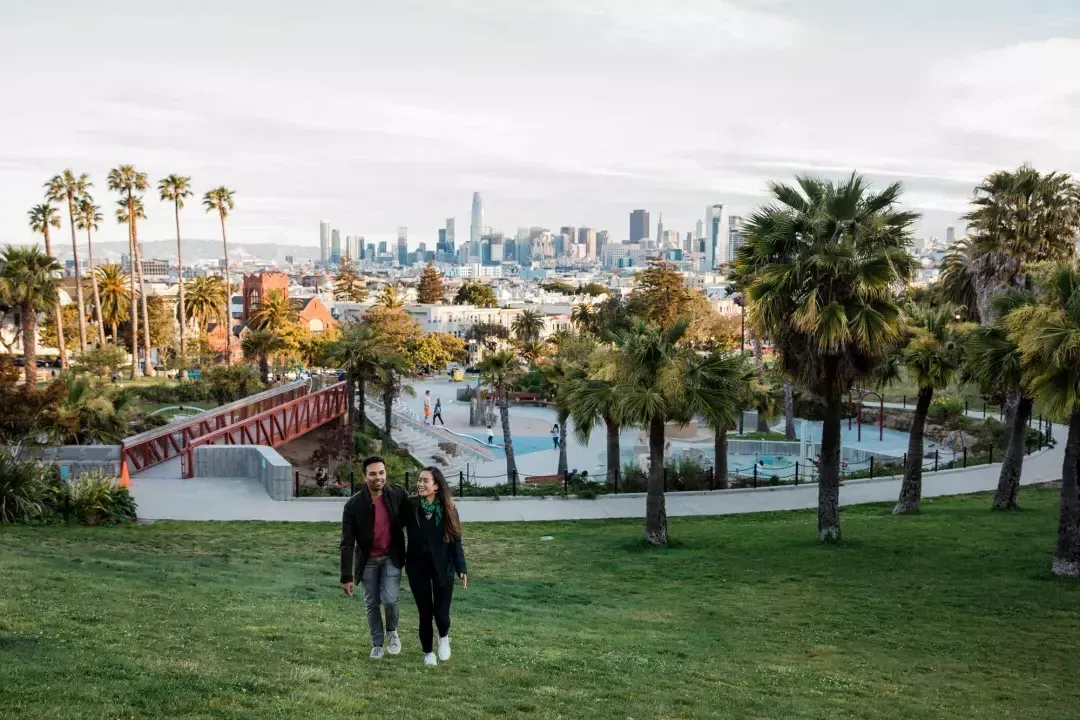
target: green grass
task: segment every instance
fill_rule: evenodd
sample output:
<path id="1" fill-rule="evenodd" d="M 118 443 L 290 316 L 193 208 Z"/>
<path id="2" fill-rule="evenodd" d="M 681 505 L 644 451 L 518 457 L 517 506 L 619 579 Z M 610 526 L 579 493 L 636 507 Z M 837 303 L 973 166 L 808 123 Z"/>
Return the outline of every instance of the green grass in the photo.
<path id="1" fill-rule="evenodd" d="M 784 441 L 788 440 L 786 436 L 783 432 L 770 431 L 766 432 L 748 431 L 740 435 L 736 433 L 729 434 L 729 439 L 746 440 Z"/>
<path id="2" fill-rule="evenodd" d="M 0 712 L 4 718 L 613 718 L 959 718 L 1002 719 L 1076 718 L 1079 711 L 1080 586 L 1052 579 L 1048 572 L 1055 535 L 1056 490 L 1023 490 L 1021 513 L 992 514 L 987 496 L 928 501 L 919 517 L 893 517 L 886 506 L 866 506 L 843 511 L 844 543 L 833 548 L 814 541 L 815 515 L 807 512 L 671 520 L 676 546 L 660 552 L 642 548 L 639 521 L 467 525 L 471 588 L 454 594 L 454 659 L 434 670 L 420 665 L 414 607 L 402 587 L 403 655 L 371 663 L 361 602 L 344 598 L 337 583 L 337 528 L 330 524 L 221 524 L 163 523 L 116 529 L 3 527 L 0 536 Z"/>

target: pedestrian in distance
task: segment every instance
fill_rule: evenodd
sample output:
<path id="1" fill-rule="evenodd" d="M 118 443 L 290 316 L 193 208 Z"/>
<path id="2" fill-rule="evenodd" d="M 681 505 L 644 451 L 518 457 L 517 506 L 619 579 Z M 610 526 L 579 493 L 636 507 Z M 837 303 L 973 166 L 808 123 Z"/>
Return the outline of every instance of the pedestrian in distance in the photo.
<path id="1" fill-rule="evenodd" d="M 442 417 L 442 411 L 441 398 L 437 398 L 435 403 L 433 415 L 432 420 L 432 425 L 434 425 L 436 421 L 440 421 L 445 427 L 445 422 Z"/>
<path id="2" fill-rule="evenodd" d="M 423 402 L 423 409 L 424 423 L 425 425 L 430 424 L 430 420 L 432 409 L 430 391 L 426 389 Z"/>
<path id="3" fill-rule="evenodd" d="M 551 430 L 551 436 L 553 441 L 553 445 L 554 449 L 558 449 L 560 442 L 560 437 L 559 424 L 555 423 Z"/>

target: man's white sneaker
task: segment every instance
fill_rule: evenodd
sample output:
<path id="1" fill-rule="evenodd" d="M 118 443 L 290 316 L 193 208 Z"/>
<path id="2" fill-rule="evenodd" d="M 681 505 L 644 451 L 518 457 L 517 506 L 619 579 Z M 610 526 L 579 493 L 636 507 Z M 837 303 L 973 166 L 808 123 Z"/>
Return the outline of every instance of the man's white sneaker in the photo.
<path id="1" fill-rule="evenodd" d="M 372 648 L 369 658 L 375 660 L 381 660 L 384 655 L 384 648 L 380 646 L 376 646 Z"/>
<path id="2" fill-rule="evenodd" d="M 439 637 L 437 648 L 439 660 L 444 662 L 450 659 L 451 655 L 450 640 L 449 636 Z"/>
<path id="3" fill-rule="evenodd" d="M 398 655 L 401 650 L 401 644 L 399 635 L 397 631 L 390 631 L 388 634 L 386 652 L 391 655 Z"/>
<path id="4" fill-rule="evenodd" d="M 425 653 L 423 660 L 424 664 L 434 666 L 438 664 L 435 653 Z"/>

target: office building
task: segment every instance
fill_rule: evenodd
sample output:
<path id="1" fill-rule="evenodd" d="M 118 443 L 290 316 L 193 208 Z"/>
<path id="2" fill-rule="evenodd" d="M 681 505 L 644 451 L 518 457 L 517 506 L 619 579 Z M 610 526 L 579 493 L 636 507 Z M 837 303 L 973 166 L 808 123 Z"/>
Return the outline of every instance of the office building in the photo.
<path id="1" fill-rule="evenodd" d="M 699 239 L 704 238 L 704 220 L 698 219 L 696 223 L 694 238 Z"/>
<path id="2" fill-rule="evenodd" d="M 336 263 L 340 262 L 341 256 L 341 242 L 340 231 L 334 228 L 331 232 L 331 237 L 330 260 L 331 263 Z"/>
<path id="3" fill-rule="evenodd" d="M 365 260 L 372 262 L 374 262 L 376 255 L 376 247 L 374 243 L 370 243 L 366 245 Z"/>
<path id="4" fill-rule="evenodd" d="M 377 254 L 380 256 L 387 255 L 387 241 L 380 241 L 378 244 Z"/>
<path id="5" fill-rule="evenodd" d="M 629 239 L 630 243 L 637 243 L 650 237 L 650 223 L 649 214 L 646 210 L 640 209 L 636 209 L 630 213 L 630 230 Z"/>
<path id="6" fill-rule="evenodd" d="M 946 229 L 946 234 L 945 241 L 947 247 L 951 247 L 955 242 L 955 228 L 952 226 L 948 226 Z"/>
<path id="7" fill-rule="evenodd" d="M 663 226 L 662 211 L 659 215 L 656 236 L 656 241 L 659 246 L 663 247 L 664 241 L 664 228 Z M 650 237 L 647 232 L 645 237 Z"/>
<path id="8" fill-rule="evenodd" d="M 610 244 L 610 235 L 608 230 L 601 230 L 596 232 L 596 251 L 595 258 L 599 261 L 603 247 L 604 247 Z"/>
<path id="9" fill-rule="evenodd" d="M 724 260 L 726 241 L 721 232 L 721 221 L 723 209 L 722 203 L 707 206 L 705 216 L 705 230 L 704 259 L 702 269 L 707 272 L 716 269 Z"/>
<path id="10" fill-rule="evenodd" d="M 561 256 L 569 253 L 569 249 L 577 241 L 577 232 L 575 226 L 564 226 L 560 228 L 560 233 L 563 237 L 562 243 L 557 243 L 556 255 Z"/>
<path id="11" fill-rule="evenodd" d="M 355 236 L 353 248 L 354 252 L 352 256 L 354 260 L 359 261 L 365 259 L 365 245 L 363 236 Z"/>
<path id="12" fill-rule="evenodd" d="M 728 219 L 728 237 L 725 262 L 730 263 L 734 262 L 737 250 L 745 241 L 744 219 L 740 216 L 734 215 L 730 215 Z"/>
<path id="13" fill-rule="evenodd" d="M 470 231 L 470 243 L 469 254 L 474 258 L 480 257 L 480 247 L 481 237 L 483 230 L 483 214 L 482 201 L 479 192 L 474 192 L 472 200 Z"/>
<path id="14" fill-rule="evenodd" d="M 577 242 L 585 246 L 585 260 L 593 261 L 597 258 L 596 251 L 597 238 L 595 229 L 587 227 L 578 228 L 578 233 Z"/>
<path id="15" fill-rule="evenodd" d="M 396 257 L 398 265 L 404 267 L 409 265 L 407 247 L 407 237 L 408 231 L 407 226 L 399 226 L 397 233 L 397 250 Z"/>
<path id="16" fill-rule="evenodd" d="M 450 252 L 454 252 L 456 246 L 455 229 L 455 217 L 446 218 L 445 227 L 446 242 Z"/>
<path id="17" fill-rule="evenodd" d="M 330 251 L 330 226 L 328 221 L 320 221 L 320 263 L 326 263 L 329 261 Z"/>

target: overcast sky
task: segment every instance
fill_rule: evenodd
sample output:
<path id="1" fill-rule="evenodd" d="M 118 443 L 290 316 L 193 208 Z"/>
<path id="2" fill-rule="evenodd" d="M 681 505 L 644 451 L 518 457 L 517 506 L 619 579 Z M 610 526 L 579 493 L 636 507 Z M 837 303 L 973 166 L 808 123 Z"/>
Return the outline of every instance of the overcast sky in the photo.
<path id="1" fill-rule="evenodd" d="M 91 174 L 110 217 L 101 240 L 125 240 L 110 216 L 114 199 L 104 186 L 108 168 L 130 162 L 156 179 L 173 172 L 192 176 L 198 194 L 223 183 L 237 192 L 229 240 L 317 245 L 319 219 L 372 240 L 394 237 L 397 225 L 409 225 L 411 243 L 434 240 L 445 216 L 456 216 L 459 240 L 467 235 L 472 191 L 483 193 L 486 224 L 512 234 L 519 226 L 593 225 L 624 239 L 631 208 L 645 207 L 672 229 L 691 230 L 707 203 L 719 202 L 741 213 L 762 201 L 765 182 L 803 172 L 834 173 L 857 169 L 879 182 L 903 180 L 908 203 L 926 214 L 920 232 L 939 236 L 962 214 L 973 185 L 990 170 L 1031 162 L 1039 168 L 1080 172 L 1080 1 L 1036 0 L 1031 11 L 1015 0 L 413 0 L 339 2 L 266 0 L 166 3 L 112 0 L 2 0 L 0 9 L 0 243 L 31 240 L 25 212 L 41 199 L 41 183 L 66 167 Z M 172 213 L 152 195 L 141 237 L 161 240 L 174 235 Z M 193 201 L 182 217 L 185 237 L 216 238 L 217 225 Z"/>

